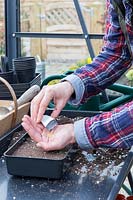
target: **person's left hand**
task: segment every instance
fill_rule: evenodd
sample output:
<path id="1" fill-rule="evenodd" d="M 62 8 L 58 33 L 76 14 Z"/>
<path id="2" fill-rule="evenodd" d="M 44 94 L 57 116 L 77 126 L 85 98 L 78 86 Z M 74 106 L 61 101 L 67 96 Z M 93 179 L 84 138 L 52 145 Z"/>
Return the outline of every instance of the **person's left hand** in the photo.
<path id="1" fill-rule="evenodd" d="M 32 120 L 31 119 L 28 115 L 24 115 L 23 119 L 22 120 L 22 125 L 23 127 L 34 141 L 37 142 L 41 142 L 42 140 L 42 133 L 44 129 L 44 126 L 40 123 L 36 124 L 38 123 L 36 123 Z"/>
<path id="2" fill-rule="evenodd" d="M 74 126 L 73 124 L 57 125 L 52 131 L 48 131 L 42 124 L 38 124 L 33 121 L 29 116 L 25 115 L 22 120 L 22 125 L 24 128 L 28 133 L 32 139 L 36 142 L 37 142 L 37 146 L 42 148 L 46 151 L 57 150 L 63 149 L 65 147 L 69 144 L 75 143 L 74 130 Z"/>

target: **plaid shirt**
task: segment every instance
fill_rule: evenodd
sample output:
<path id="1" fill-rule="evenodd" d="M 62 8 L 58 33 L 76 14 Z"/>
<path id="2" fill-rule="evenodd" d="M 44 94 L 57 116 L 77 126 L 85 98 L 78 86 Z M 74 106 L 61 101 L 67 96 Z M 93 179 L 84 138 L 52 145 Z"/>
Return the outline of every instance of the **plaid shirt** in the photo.
<path id="1" fill-rule="evenodd" d="M 100 54 L 94 59 L 92 63 L 82 67 L 80 69 L 76 70 L 74 74 L 67 77 L 65 80 L 70 81 L 75 90 L 76 96 L 76 100 L 71 99 L 71 103 L 74 104 L 84 103 L 90 97 L 102 91 L 110 85 L 114 83 L 131 65 L 131 60 L 128 48 L 126 44 L 125 39 L 119 24 L 118 17 L 114 9 L 112 4 L 112 0 L 107 0 L 107 8 L 108 12 L 106 28 L 106 32 L 104 38 L 104 46 Z M 119 147 L 128 148 L 133 145 L 133 100 L 131 102 L 117 108 L 112 111 L 102 113 L 102 114 L 89 118 L 89 117 L 76 123 L 75 124 L 75 134 L 78 144 L 83 148 L 93 148 L 100 146 L 105 147 Z M 131 17 L 133 20 L 133 6 L 126 0 L 120 0 L 124 3 L 126 17 L 125 18 L 126 26 L 129 36 L 131 46 L 133 46 L 133 28 L 131 25 Z"/>

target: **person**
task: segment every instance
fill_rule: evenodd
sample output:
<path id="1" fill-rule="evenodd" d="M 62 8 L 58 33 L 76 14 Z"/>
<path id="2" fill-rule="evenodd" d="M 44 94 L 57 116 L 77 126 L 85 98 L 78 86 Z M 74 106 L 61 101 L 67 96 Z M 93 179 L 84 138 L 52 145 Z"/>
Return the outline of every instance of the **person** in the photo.
<path id="1" fill-rule="evenodd" d="M 130 54 L 129 49 L 119 23 L 118 16 L 111 0 L 107 0 L 107 13 L 106 29 L 104 39 L 104 45 L 101 51 L 91 64 L 88 64 L 78 69 L 72 74 L 61 80 L 61 82 L 57 84 L 49 86 L 44 86 L 38 95 L 31 101 L 31 116 L 24 116 L 23 119 L 22 125 L 32 138 L 37 142 L 37 146 L 42 148 L 46 151 L 63 149 L 66 145 L 77 142 L 82 149 L 87 149 L 100 147 L 119 148 L 130 148 L 133 144 L 133 101 L 131 101 L 112 110 L 113 111 L 104 112 L 98 115 L 91 117 L 87 117 L 77 121 L 73 124 L 58 125 L 51 131 L 52 137 L 49 137 L 49 131 L 40 123 L 43 115 L 48 107 L 50 101 L 54 100 L 55 108 L 52 113 L 51 116 L 55 118 L 57 117 L 68 101 L 71 105 L 78 105 L 82 104 L 92 96 L 98 94 L 121 77 L 131 66 L 132 62 L 132 58 Z M 133 6 L 128 0 L 121 0 L 125 9 L 125 17 L 126 29 L 128 33 L 131 46 L 133 45 L 133 28 L 131 24 L 133 19 Z"/>

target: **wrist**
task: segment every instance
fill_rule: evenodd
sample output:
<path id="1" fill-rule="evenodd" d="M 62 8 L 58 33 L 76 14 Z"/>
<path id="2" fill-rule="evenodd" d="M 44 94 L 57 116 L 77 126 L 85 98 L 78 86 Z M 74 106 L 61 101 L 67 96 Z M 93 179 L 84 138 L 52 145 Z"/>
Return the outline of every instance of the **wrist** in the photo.
<path id="1" fill-rule="evenodd" d="M 64 81 L 63 83 L 65 84 L 65 88 L 66 86 L 68 93 L 69 91 L 70 96 L 74 93 L 74 89 L 72 85 L 69 81 Z"/>

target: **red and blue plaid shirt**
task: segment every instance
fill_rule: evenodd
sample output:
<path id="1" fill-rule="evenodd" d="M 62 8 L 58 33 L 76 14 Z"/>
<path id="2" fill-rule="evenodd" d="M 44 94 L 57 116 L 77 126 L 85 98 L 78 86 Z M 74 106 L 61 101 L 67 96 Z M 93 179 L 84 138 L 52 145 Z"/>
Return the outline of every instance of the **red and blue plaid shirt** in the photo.
<path id="1" fill-rule="evenodd" d="M 83 103 L 90 97 L 94 95 L 99 93 L 112 84 L 125 72 L 130 68 L 132 62 L 130 56 L 128 48 L 126 44 L 124 36 L 120 27 L 118 18 L 117 14 L 114 9 L 112 4 L 112 0 L 107 0 L 107 12 L 108 14 L 107 18 L 106 31 L 104 38 L 104 46 L 100 54 L 94 59 L 92 63 L 82 67 L 80 69 L 76 70 L 74 74 L 67 77 L 66 80 L 71 82 L 75 90 L 77 101 L 70 100 L 76 104 Z M 82 148 L 105 147 L 121 147 L 128 148 L 133 145 L 133 101 L 128 103 L 117 108 L 112 111 L 106 112 L 96 116 L 86 118 L 81 122 L 75 124 L 75 134 L 77 141 Z M 126 0 L 120 0 L 123 2 L 125 9 L 125 16 L 126 27 L 129 35 L 131 46 L 133 45 L 133 28 L 131 25 L 131 19 L 133 19 L 133 6 Z M 77 81 L 75 81 L 75 77 L 77 77 Z M 82 127 L 84 123 L 85 128 Z"/>

